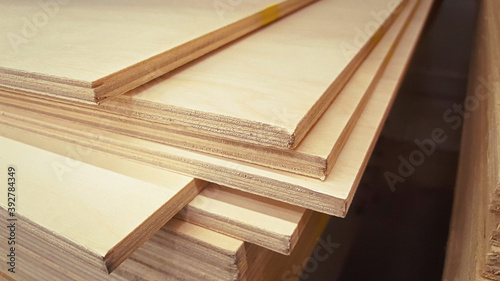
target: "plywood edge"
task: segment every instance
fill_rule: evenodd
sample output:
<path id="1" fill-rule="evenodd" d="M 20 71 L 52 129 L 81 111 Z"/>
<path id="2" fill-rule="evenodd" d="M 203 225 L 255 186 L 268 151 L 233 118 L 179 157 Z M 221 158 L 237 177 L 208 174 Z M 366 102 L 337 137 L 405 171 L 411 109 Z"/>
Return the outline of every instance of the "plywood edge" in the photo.
<path id="1" fill-rule="evenodd" d="M 284 254 L 289 254 L 301 232 L 301 222 L 307 219 L 306 210 L 266 198 L 249 194 L 239 191 L 221 187 L 217 185 L 211 185 L 177 214 L 178 218 L 233 237 Z"/>
<path id="2" fill-rule="evenodd" d="M 19 231 L 22 236 L 29 234 L 26 238 L 29 240 L 28 236 L 36 235 L 40 241 L 44 242 L 39 244 L 41 250 L 49 252 L 54 250 L 60 253 L 63 253 L 74 260 L 82 262 L 92 269 L 107 274 L 107 270 L 103 256 L 89 249 L 77 244 L 70 240 L 60 235 L 33 222 L 29 219 L 18 213 L 16 213 L 17 221 L 19 224 Z M 7 209 L 2 205 L 0 208 L 0 217 L 5 220 L 7 219 Z"/>
<path id="3" fill-rule="evenodd" d="M 232 23 L 224 27 L 195 39 L 126 68 L 122 70 L 92 82 L 92 87 L 94 90 L 96 103 L 100 103 L 111 97 L 122 94 L 148 82 L 206 54 L 270 23 L 288 15 L 294 11 L 318 0 L 287 0 L 273 6 L 278 12 L 274 13 L 272 17 L 267 17 L 265 21 L 263 17 L 267 7 L 260 11 L 241 20 Z"/>
<path id="4" fill-rule="evenodd" d="M 119 144 L 101 143 L 107 138 L 108 132 L 100 132 L 99 138 L 91 137 L 89 142 L 89 132 L 83 129 L 77 131 L 88 136 L 73 135 L 69 137 L 59 129 L 55 131 L 46 127 L 34 130 L 37 125 L 33 123 L 25 123 L 20 115 L 13 119 L 3 106 L 0 114 L 4 116 L 0 123 L 2 127 L 2 135 L 34 146 L 47 148 L 47 144 L 57 153 L 64 155 L 64 151 L 56 152 L 65 146 L 51 145 L 58 142 L 65 143 L 69 141 L 72 145 L 86 147 L 90 144 L 96 152 L 127 158 L 134 154 L 132 161 L 137 161 L 145 164 L 211 181 L 252 193 L 257 194 L 294 205 L 338 216 L 345 213 L 345 198 L 335 196 L 315 190 L 303 192 L 310 189 L 306 186 L 301 186 L 300 183 L 295 184 L 279 179 L 258 176 L 250 171 L 240 170 L 238 165 L 231 164 L 232 168 L 226 168 L 222 166 L 214 165 L 213 161 L 226 161 L 218 158 L 210 157 L 211 161 L 205 162 L 205 155 L 200 159 L 194 158 L 190 159 L 185 156 L 178 156 L 166 154 L 161 149 L 152 153 L 143 154 L 143 149 L 129 148 L 127 142 Z M 155 147 L 155 143 L 148 142 L 147 149 Z M 44 125 L 58 123 L 54 120 Z M 142 142 L 142 140 L 135 139 L 135 142 Z M 183 153 L 193 154 L 191 152 L 183 151 Z M 119 136 L 120 140 L 126 136 Z M 28 111 L 23 114 L 30 115 Z M 44 116 L 45 120 L 51 119 Z M 16 110 L 17 114 L 22 111 Z M 166 162 L 165 157 L 170 160 Z M 317 185 L 321 186 L 319 180 Z"/>
<path id="5" fill-rule="evenodd" d="M 328 87 L 325 94 L 321 96 L 321 98 L 317 100 L 311 109 L 298 124 L 293 133 L 290 148 L 294 149 L 300 143 L 307 133 L 327 109 L 342 89 L 346 81 L 355 73 L 357 68 L 361 65 L 364 60 L 369 54 L 372 49 L 376 46 L 398 16 L 398 15 L 410 1 L 404 0 L 405 1 L 400 1 L 397 7 L 385 21 L 371 36 L 368 41 L 352 59 L 350 65 L 342 71 L 337 80 Z"/>
<path id="6" fill-rule="evenodd" d="M 104 258 L 108 274 L 113 271 L 137 249 L 143 244 L 152 236 L 166 223 L 204 188 L 207 184 L 206 182 L 194 181 L 194 180 L 173 196 L 169 202 L 168 201 L 142 223 L 135 228 L 135 230 L 128 235 L 115 246 L 107 252 Z"/>
<path id="7" fill-rule="evenodd" d="M 353 183 L 353 189 L 351 187 L 345 207 L 346 213 L 349 208 L 362 175 L 381 131 L 384 123 L 388 115 L 404 76 L 407 68 L 417 44 L 418 40 L 425 25 L 426 20 L 433 5 L 433 0 L 426 0 L 419 3 L 417 9 L 412 18 L 394 53 L 391 57 L 392 62 L 388 64 L 384 70 L 388 75 L 392 75 L 396 74 L 396 76 L 389 79 L 383 75 L 381 79 L 375 87 L 373 95 L 386 93 L 387 98 L 384 102 L 384 109 L 382 115 L 378 117 L 380 120 L 376 126 L 370 129 L 373 132 L 369 132 L 374 136 L 369 144 L 368 149 Z M 367 104 L 365 111 L 370 110 Z M 362 114 L 361 118 L 370 118 L 368 116 L 364 117 Z"/>
<path id="8" fill-rule="evenodd" d="M 373 76 L 369 83 L 361 82 L 362 83 L 366 83 L 366 91 L 361 97 L 340 135 L 336 143 L 336 147 L 329 152 L 327 156 L 326 166 L 322 179 L 323 180 L 327 177 L 335 165 L 336 161 L 338 158 L 350 135 L 354 129 L 359 118 L 362 114 L 379 81 L 383 75 L 384 71 L 389 64 L 399 43 L 412 19 L 416 11 L 419 4 L 418 1 L 408 1 L 409 3 L 402 4 L 395 13 L 398 17 L 394 21 L 393 25 L 399 26 L 398 32 L 393 32 L 391 26 L 384 37 L 390 36 L 395 36 L 387 48 L 387 52 L 383 54 L 380 66 L 372 73 L 369 74 Z M 349 84 L 342 90 L 344 94 L 350 94 L 350 91 L 357 91 L 353 88 L 351 89 Z M 378 45 L 371 53 L 369 56 L 378 51 Z M 361 64 L 357 71 L 359 71 L 365 66 Z M 351 80 L 357 79 L 356 73 Z M 351 82 L 350 83 L 357 82 L 355 80 Z M 379 45 L 383 44 L 381 41 Z M 388 34 L 392 32 L 393 34 Z"/>
<path id="9" fill-rule="evenodd" d="M 244 242 L 240 240 L 204 228 L 196 225 L 179 220 L 174 218 L 160 230 L 163 232 L 172 233 L 181 238 L 194 243 L 208 248 L 216 252 L 229 256 L 236 256 L 238 252 L 243 250 L 242 249 Z"/>
<path id="10" fill-rule="evenodd" d="M 10 74 L 11 79 L 4 79 L 0 74 L 0 82 L 5 83 L 3 86 L 10 89 L 30 91 L 42 95 L 49 96 L 59 99 L 68 99 L 76 102 L 93 103 L 98 103 L 110 97 L 122 94 L 166 73 L 245 35 L 317 0 L 286 0 L 275 5 L 278 12 L 266 17 L 265 8 L 258 12 L 202 36 L 198 38 L 134 64 L 121 70 L 103 77 L 94 81 L 82 81 L 66 78 L 0 67 L 0 73 Z M 44 82 L 44 86 L 27 83 L 20 83 L 26 76 Z M 81 88 L 81 94 L 76 94 L 71 91 L 60 91 L 60 87 L 75 86 L 74 90 Z M 18 84 L 13 87 L 12 83 Z"/>

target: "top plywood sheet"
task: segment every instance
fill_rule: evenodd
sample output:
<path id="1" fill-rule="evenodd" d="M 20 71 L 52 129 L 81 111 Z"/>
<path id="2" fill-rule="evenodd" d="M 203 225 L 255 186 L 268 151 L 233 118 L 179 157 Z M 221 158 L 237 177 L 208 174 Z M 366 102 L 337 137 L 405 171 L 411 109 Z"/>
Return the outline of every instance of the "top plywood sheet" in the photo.
<path id="1" fill-rule="evenodd" d="M 258 28 L 315 0 L 291 0 L 229 1 L 225 0 L 205 1 L 198 0 L 176 1 L 147 0 L 138 2 L 129 0 L 94 1 L 90 0 L 75 1 L 59 0 L 48 0 L 35 2 L 26 0 L 10 0 L 0 2 L 0 31 L 5 35 L 0 42 L 0 86 L 40 94 L 94 102 L 128 91 Z"/>
<path id="2" fill-rule="evenodd" d="M 225 140 L 217 140 L 191 135 L 183 130 L 173 130 L 167 125 L 147 121 L 99 110 L 99 106 L 77 104 L 57 103 L 43 98 L 4 91 L 0 91 L 0 97 L 7 97 L 1 101 L 13 105 L 20 106 L 35 111 L 45 112 L 65 118 L 69 115 L 73 119 L 92 127 L 99 127 L 105 124 L 110 130 L 128 135 L 136 136 L 157 142 L 200 151 L 300 174 L 324 179 L 334 165 L 336 159 L 370 96 L 373 86 L 380 76 L 388 62 L 416 6 L 416 1 L 409 1 L 404 10 L 400 13 L 386 33 L 377 45 L 364 60 L 323 115 L 316 123 L 296 149 L 285 150 L 277 148 L 266 147 Z"/>
<path id="3" fill-rule="evenodd" d="M 189 131 L 211 136 L 251 143 L 287 148 L 294 148 L 330 104 L 354 71 L 380 39 L 391 23 L 396 10 L 405 1 L 399 0 L 381 0 L 373 1 L 351 0 L 324 0 L 311 5 L 284 19 L 225 48 L 217 53 L 145 85 L 131 92 L 102 104 L 103 108 L 149 120 L 183 126 Z"/>
<path id="4" fill-rule="evenodd" d="M 314 4 L 225 48 L 176 71 L 148 83 L 133 91 L 101 103 L 97 109 L 166 125 L 174 129 L 210 138 L 236 141 L 280 148 L 293 148 L 297 146 L 316 121 L 327 108 L 370 51 L 376 45 L 395 17 L 404 0 L 379 0 L 366 3 L 360 0 L 353 1 L 341 0 L 325 0 Z"/>

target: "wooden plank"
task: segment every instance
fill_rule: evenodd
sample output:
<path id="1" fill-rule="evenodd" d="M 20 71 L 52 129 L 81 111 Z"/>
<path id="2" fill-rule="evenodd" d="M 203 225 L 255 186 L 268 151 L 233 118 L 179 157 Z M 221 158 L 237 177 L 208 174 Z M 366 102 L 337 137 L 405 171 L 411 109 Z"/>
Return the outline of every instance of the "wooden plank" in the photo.
<path id="1" fill-rule="evenodd" d="M 289 0 L 285 1 L 269 0 L 245 2 L 219 0 L 213 1 L 172 1 L 149 0 L 140 2 L 115 0 L 104 3 L 89 0 L 73 2 L 58 0 L 48 0 L 37 3 L 22 1 L 1 1 L 0 25 L 7 38 L 0 42 L 0 85 L 9 89 L 22 90 L 38 94 L 65 98 L 78 101 L 97 102 L 111 96 L 122 94 L 174 69 L 312 2 L 314 0 Z"/>
<path id="2" fill-rule="evenodd" d="M 467 115 L 464 115 L 461 151 L 453 211 L 443 276 L 443 280 L 500 280 L 499 272 L 500 268 L 499 258 L 500 252 L 498 236 L 498 228 L 500 224 L 500 214 L 492 212 L 490 205 L 493 199 L 493 212 L 498 195 L 495 191 L 498 186 L 498 160 L 497 156 L 498 136 L 495 128 L 498 116 L 496 98 L 500 93 L 500 88 L 493 86 L 499 82 L 498 72 L 494 72 L 497 66 L 491 67 L 497 52 L 497 48 L 491 28 L 495 25 L 488 21 L 495 18 L 496 11 L 492 9 L 494 1 L 484 0 L 481 4 L 475 48 L 472 58 L 472 65 L 469 77 L 469 85 L 465 102 Z"/>
<path id="3" fill-rule="evenodd" d="M 295 147 L 325 110 L 357 67 L 380 39 L 394 18 L 393 13 L 404 1 L 398 0 L 380 0 L 367 2 L 360 0 L 320 1 L 269 27 L 225 48 L 215 55 L 205 58 L 194 65 L 175 72 L 105 104 L 101 107 L 150 120 L 153 110 L 161 110 L 162 115 L 154 117 L 154 121 L 180 125 L 192 131 L 247 142 L 287 148 Z M 382 14 L 381 19 L 374 19 L 373 11 Z M 137 107 L 138 114 L 130 113 L 130 107 Z M 286 112 L 286 118 L 276 115 Z M 197 128 L 206 128 L 203 132 Z"/>
<path id="4" fill-rule="evenodd" d="M 47 243 L 56 248 L 64 247 L 69 254 L 78 258 L 80 262 L 90 264 L 95 271 L 111 272 L 136 249 L 140 246 L 197 194 L 205 183 L 161 170 L 157 175 L 169 183 L 159 185 L 102 169 L 52 153 L 14 141 L 0 137 L 0 146 L 2 150 L 0 162 L 5 169 L 0 177 L 5 183 L 9 177 L 14 189 L 7 197 L 7 192 L 2 195 L 0 205 L 2 212 L 7 212 L 7 208 L 13 207 L 15 218 L 18 214 L 37 223 L 40 227 L 33 230 L 47 239 Z M 53 168 L 68 164 L 80 171 L 65 177 L 59 177 Z M 11 176 L 7 171 L 7 165 L 14 165 Z M 136 196 L 139 190 L 142 196 Z"/>
<path id="5" fill-rule="evenodd" d="M 177 146 L 248 162 L 324 180 L 333 166 L 340 152 L 362 111 L 375 85 L 388 61 L 416 6 L 416 1 L 410 1 L 381 40 L 356 71 L 331 105 L 295 150 L 284 150 L 270 147 L 266 147 L 225 140 L 218 140 L 190 134 L 183 130 L 174 130 L 169 126 L 105 112 L 90 107 L 86 108 L 69 104 L 55 103 L 43 99 L 6 92 L 0 92 L 3 96 L 8 97 L 9 102 L 35 110 L 45 111 L 62 118 L 68 116 L 90 126 L 102 126 L 102 120 L 106 120 L 104 127 L 114 132 L 135 136 L 161 143 Z"/>
<path id="6" fill-rule="evenodd" d="M 59 266 L 60 260 L 53 261 L 46 256 L 36 252 L 37 245 L 26 246 L 26 240 L 20 241 L 20 253 L 24 254 L 23 267 L 16 275 L 25 280 L 38 280 L 42 277 L 46 280 L 90 280 L 144 280 L 277 280 L 293 266 L 303 269 L 303 260 L 307 258 L 313 250 L 328 220 L 327 216 L 316 213 L 311 217 L 306 226 L 307 230 L 298 242 L 297 247 L 288 257 L 254 245 L 250 245 L 236 239 L 178 220 L 174 218 L 110 275 L 100 274 L 90 274 L 78 267 L 70 267 L 64 268 Z"/>
<path id="7" fill-rule="evenodd" d="M 303 208 L 297 207 L 273 200 L 212 184 L 208 186 L 192 201 L 177 214 L 178 218 L 236 238 L 284 254 L 289 254 L 297 242 L 311 213 Z"/>
<path id="8" fill-rule="evenodd" d="M 484 48 L 488 48 L 485 54 L 489 54 L 486 59 L 488 68 L 486 77 L 482 77 L 486 80 L 482 82 L 487 84 L 485 86 L 490 93 L 489 98 L 492 105 L 490 112 L 490 130 L 492 137 L 492 149 L 495 156 L 492 162 L 496 167 L 496 176 L 497 194 L 500 194 L 500 166 L 498 162 L 500 158 L 500 150 L 498 147 L 500 136 L 500 114 L 497 113 L 500 112 L 500 90 L 500 51 L 498 47 L 500 43 L 500 36 L 498 32 L 500 29 L 500 16 L 494 11 L 499 11 L 500 7 L 500 3 L 497 1 L 485 1 L 485 5 L 488 5 L 487 10 L 490 13 L 485 17 L 488 25 L 486 29 L 487 34 L 485 34 L 487 42 Z"/>
<path id="9" fill-rule="evenodd" d="M 393 13 L 404 1 L 400 0 L 379 0 L 366 3 L 360 0 L 325 0 L 295 13 L 293 17 L 286 18 L 223 49 L 215 54 L 197 61 L 193 64 L 158 79 L 125 95 L 100 104 L 97 109 L 167 125 L 176 129 L 207 136 L 282 148 L 292 148 L 299 144 L 308 131 L 324 112 L 355 70 L 380 39 L 395 17 Z"/>
<path id="10" fill-rule="evenodd" d="M 190 198 L 182 199 L 186 206 L 178 215 L 178 217 L 203 226 L 209 229 L 227 234 L 243 241 L 255 244 L 288 255 L 295 245 L 311 212 L 299 207 L 293 206 L 280 202 L 212 184 L 199 194 L 189 203 Z M 53 190 L 67 190 L 65 179 L 69 178 L 73 181 L 80 181 L 79 187 L 86 192 L 91 192 L 93 187 L 86 187 L 87 182 L 83 180 L 90 175 L 86 170 L 80 171 L 79 162 L 67 157 L 57 156 L 57 162 L 46 156 L 50 153 L 33 148 L 29 155 L 30 158 L 42 159 L 48 163 L 47 168 L 51 173 L 53 181 L 40 178 L 35 178 L 40 186 L 51 185 Z M 130 161 L 126 159 L 113 158 L 106 154 L 95 151 L 85 153 L 97 163 L 101 163 L 102 159 L 108 159 L 109 165 L 100 165 L 112 170 L 100 169 L 98 178 L 109 179 L 108 182 L 116 178 L 115 170 L 125 174 L 130 168 Z M 155 170 L 149 171 L 143 168 L 139 171 L 136 170 L 135 175 L 141 173 L 143 178 L 152 177 L 159 179 L 154 182 L 160 184 L 167 179 L 157 175 L 169 173 L 159 173 Z M 47 209 L 51 209 L 51 202 L 65 201 L 67 197 L 58 197 L 58 193 L 50 193 L 52 201 L 44 203 Z M 141 190 L 141 185 L 136 185 L 136 195 L 148 190 Z M 69 151 L 79 151 L 69 144 L 64 148 Z M 7 145 L 1 147 L 15 149 L 8 143 L 16 143 L 7 139 Z M 43 218 L 50 219 L 49 215 L 44 211 Z M 116 169 L 115 166 L 126 167 L 128 169 Z M 22 170 L 37 168 L 30 166 Z M 133 189 L 127 191 L 132 196 Z M 70 169 L 67 174 L 61 172 Z M 172 180 L 171 184 L 178 183 Z M 175 179 L 175 175 L 169 178 Z M 186 177 L 177 176 L 181 179 Z"/>
<path id="11" fill-rule="evenodd" d="M 60 146 L 65 140 L 84 147 L 88 146 L 91 138 L 93 148 L 161 167 L 230 187 L 317 211 L 338 216 L 345 216 L 372 149 L 401 80 L 430 8 L 432 2 L 422 2 L 385 71 L 373 92 L 361 117 L 348 140 L 328 178 L 324 181 L 242 163 L 200 153 L 193 152 L 92 128 L 98 134 L 88 134 L 89 128 L 78 123 L 51 117 L 43 114 L 11 108 L 4 105 L 0 106 L 3 116 L 1 133 L 15 139 L 62 153 Z"/>
<path id="12" fill-rule="evenodd" d="M 500 167 L 499 163 L 500 149 L 498 148 L 500 137 L 499 127 L 500 114 L 497 110 L 500 108 L 499 104 L 500 98 L 500 73 L 498 64 L 500 61 L 500 53 L 498 49 L 499 40 L 498 31 L 500 27 L 500 18 L 497 12 L 500 7 L 496 1 L 483 1 L 484 18 L 479 20 L 485 20 L 484 28 L 479 32 L 482 36 L 480 44 L 479 53 L 480 75 L 474 83 L 476 87 L 474 93 L 476 97 L 481 93 L 479 88 L 484 87 L 481 94 L 486 94 L 487 100 L 487 120 L 489 140 L 481 145 L 487 145 L 487 154 L 483 157 L 486 159 L 488 176 L 486 184 L 488 184 L 490 205 L 490 213 L 487 214 L 485 231 L 487 235 L 488 241 L 486 248 L 485 266 L 481 269 L 484 271 L 483 275 L 494 280 L 500 280 L 500 235 L 499 231 L 500 227 L 500 213 L 498 213 L 498 206 L 494 203 L 500 201 Z"/>

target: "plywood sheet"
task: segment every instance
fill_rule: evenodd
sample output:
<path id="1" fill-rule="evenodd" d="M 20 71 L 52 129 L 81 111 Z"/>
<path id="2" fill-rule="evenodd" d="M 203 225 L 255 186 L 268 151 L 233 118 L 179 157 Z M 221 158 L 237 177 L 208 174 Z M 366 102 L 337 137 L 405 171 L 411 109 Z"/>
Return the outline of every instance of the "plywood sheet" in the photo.
<path id="1" fill-rule="evenodd" d="M 312 212 L 302 208 L 232 189 L 212 184 L 207 187 L 192 201 L 177 214 L 178 218 L 236 238 L 284 254 L 290 254 L 297 242 Z"/>
<path id="2" fill-rule="evenodd" d="M 256 32 L 208 57 L 198 60 L 194 64 L 164 76 L 125 95 L 103 102 L 98 109 L 168 125 L 181 130 L 206 136 L 283 148 L 292 148 L 298 145 L 308 131 L 329 105 L 372 48 L 376 45 L 395 17 L 394 11 L 406 1 L 399 0 L 355 1 L 341 0 L 326 0 L 315 3 L 289 17 Z"/>
<path id="3" fill-rule="evenodd" d="M 62 153 L 61 145 L 67 141 L 83 147 L 90 146 L 95 149 L 111 153 L 227 186 L 306 208 L 338 216 L 345 216 L 372 149 L 399 85 L 431 6 L 431 2 L 422 2 L 417 11 L 384 73 L 375 88 L 372 95 L 329 176 L 323 181 L 279 171 L 176 148 L 101 130 L 89 133 L 89 128 L 78 123 L 60 119 L 39 113 L 27 111 L 3 105 L 0 108 L 4 118 L 0 121 L 3 125 L 1 133 L 15 139 Z"/>
<path id="4" fill-rule="evenodd" d="M 136 211 L 132 207 L 140 208 L 142 204 L 148 200 L 148 196 L 140 196 L 144 192 L 148 192 L 150 188 L 146 185 L 143 189 L 139 179 L 127 182 L 126 191 L 119 182 L 114 182 L 116 178 L 126 180 L 132 177 L 118 177 L 117 172 L 138 177 L 160 186 L 170 185 L 174 187 L 164 190 L 182 190 L 183 180 L 190 183 L 187 178 L 156 169 L 135 165 L 130 160 L 112 156 L 98 151 L 82 151 L 67 143 L 65 150 L 85 152 L 82 156 L 92 158 L 94 163 L 98 163 L 103 168 L 93 167 L 86 164 L 84 168 L 80 167 L 82 162 L 34 148 L 22 150 L 31 159 L 40 159 L 44 165 L 31 162 L 29 166 L 23 165 L 23 174 L 33 176 L 38 185 L 30 184 L 25 193 L 36 187 L 38 193 L 29 193 L 39 200 L 39 192 L 44 192 L 52 199 L 43 201 L 44 209 L 40 211 L 36 204 L 32 206 L 44 219 L 39 224 L 51 231 L 58 233 L 60 224 L 50 224 L 54 222 L 63 223 L 57 214 L 50 213 L 46 210 L 62 211 L 60 209 L 71 207 L 67 213 L 66 219 L 73 217 L 72 225 L 67 223 L 65 227 L 81 235 L 76 238 L 85 238 L 92 241 L 93 237 L 77 228 L 73 230 L 72 226 L 76 224 L 90 228 L 94 226 L 86 222 L 109 210 L 114 215 L 121 214 L 115 210 L 118 204 L 125 204 L 126 200 L 138 196 L 144 200 L 131 205 L 127 212 Z M 216 185 L 204 186 L 203 181 L 192 180 L 198 187 L 205 186 L 204 190 L 191 201 L 193 194 L 180 193 L 174 196 L 187 196 L 169 203 L 178 205 L 173 209 L 177 210 L 186 205 L 178 214 L 179 218 L 231 236 L 243 241 L 258 245 L 288 255 L 295 245 L 311 212 L 296 206 Z M 94 194 L 106 200 L 110 199 L 108 195 L 112 192 L 119 193 L 121 189 L 126 193 L 122 197 L 118 196 L 112 205 L 85 212 L 80 212 L 82 208 L 88 209 L 102 203 L 87 197 L 79 196 L 82 192 L 86 195 Z M 30 147 L 20 143 L 5 138 L 1 148 L 18 152 L 15 146 Z M 105 180 L 107 185 L 112 185 L 112 191 L 102 188 L 94 182 L 86 180 L 87 176 L 96 181 Z M 25 218 L 37 223 L 39 218 L 30 213 L 22 212 Z M 49 175 L 43 178 L 32 174 L 32 170 Z M 104 227 L 108 218 L 103 216 L 98 220 Z M 162 217 L 158 221 L 167 220 L 172 216 L 171 212 Z M 87 248 L 93 248 L 83 239 L 79 244 L 85 244 Z M 102 230 L 112 229 L 114 221 Z M 46 190 L 38 187 L 47 185 L 52 187 Z M 81 217 L 74 216 L 70 210 L 78 213 Z M 6 164 L 8 159 L 2 159 L 0 163 Z M 70 197 L 74 195 L 80 201 L 75 201 Z M 57 193 L 58 190 L 68 191 L 68 193 Z M 26 198 L 22 202 L 30 201 L 34 198 Z M 98 171 L 92 176 L 89 170 Z M 39 171 L 40 165 L 46 170 Z M 158 192 L 149 196 L 159 196 Z M 63 204 L 55 206 L 60 200 Z M 12 157 L 12 163 L 18 163 Z M 109 163 L 102 163 L 103 158 Z M 150 204 L 152 209 L 156 204 Z M 161 200 L 161 196 L 154 199 Z M 95 235 L 104 235 L 102 232 Z M 54 206 L 61 208 L 56 210 Z M 121 217 L 124 221 L 127 217 Z M 66 187 L 70 184 L 71 188 Z"/>
<path id="5" fill-rule="evenodd" d="M 61 97 L 79 101 L 97 102 L 107 97 L 124 93 L 180 66 L 312 2 L 312 0 L 296 0 L 228 1 L 224 0 L 208 1 L 197 0 L 179 1 L 170 0 L 122 1 L 115 0 L 103 2 L 90 0 L 76 1 L 48 0 L 39 2 L 10 0 L 0 3 L 0 26 L 5 38 L 0 43 L 0 85 L 7 88 L 26 91 L 42 95 Z"/>
<path id="6" fill-rule="evenodd" d="M 5 183 L 11 182 L 12 191 L 2 193 L 0 205 L 5 213 L 8 209 L 14 219 L 18 214 L 37 224 L 41 228 L 33 230 L 42 235 L 56 248 L 67 247 L 67 251 L 85 263 L 91 264 L 95 270 L 106 272 L 113 270 L 135 250 L 159 229 L 199 192 L 205 183 L 190 178 L 162 171 L 155 176 L 163 178 L 164 184 L 156 184 L 109 171 L 74 160 L 18 142 L 1 137 L 0 142 L 1 149 L 0 162 L 5 169 L 0 177 Z M 57 174 L 58 168 L 65 165 L 69 165 L 79 172 L 64 176 Z M 7 167 L 13 167 L 8 172 Z"/>
<path id="7" fill-rule="evenodd" d="M 168 223 L 153 237 L 148 241 L 116 270 L 111 275 L 95 274 L 78 267 L 69 267 L 65 268 L 58 266 L 62 260 L 52 260 L 47 256 L 36 252 L 36 245 L 24 242 L 20 248 L 24 254 L 23 260 L 25 267 L 16 275 L 25 280 L 68 280 L 115 280 L 207 280 L 277 280 L 293 266 L 303 269 L 302 261 L 309 256 L 328 221 L 328 217 L 315 213 L 305 226 L 308 230 L 298 243 L 296 248 L 289 257 L 235 239 L 188 223 L 173 219 Z"/>
<path id="8" fill-rule="evenodd" d="M 158 79 L 108 103 L 101 105 L 116 111 L 121 111 L 130 114 L 130 107 L 137 107 L 139 113 L 135 116 L 148 119 L 153 113 L 151 109 L 161 110 L 162 114 L 155 118 L 155 122 L 177 123 L 193 131 L 202 129 L 204 134 L 221 135 L 226 138 L 281 147 L 295 147 L 325 110 L 357 67 L 376 44 L 392 21 L 394 12 L 403 1 L 391 0 L 364 1 L 360 0 L 325 0 L 316 3 L 240 41 L 225 48 L 215 55 L 202 59 L 194 65 Z"/>
<path id="9" fill-rule="evenodd" d="M 340 152 L 362 111 L 387 63 L 408 23 L 418 1 L 409 1 L 387 32 L 349 80 L 338 96 L 295 150 L 286 150 L 225 140 L 219 140 L 191 134 L 183 130 L 173 130 L 171 126 L 132 118 L 107 112 L 101 112 L 98 108 L 77 106 L 63 103 L 57 103 L 30 96 L 2 91 L 0 95 L 7 97 L 10 103 L 20 106 L 27 106 L 32 110 L 43 111 L 62 118 L 68 116 L 90 126 L 101 127 L 116 132 L 163 143 L 226 157 L 321 179 L 325 179 L 332 168 Z"/>

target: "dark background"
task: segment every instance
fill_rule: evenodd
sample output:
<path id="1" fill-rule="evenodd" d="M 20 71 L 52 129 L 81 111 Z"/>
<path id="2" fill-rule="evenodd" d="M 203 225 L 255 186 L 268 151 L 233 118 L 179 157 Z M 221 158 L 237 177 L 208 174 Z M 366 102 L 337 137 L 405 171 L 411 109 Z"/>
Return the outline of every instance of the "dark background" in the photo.
<path id="1" fill-rule="evenodd" d="M 332 217 L 323 235 L 325 240 L 328 235 L 334 243 L 341 244 L 328 260 L 320 263 L 318 270 L 310 274 L 302 276 L 301 280 L 349 281 L 354 280 L 412 281 L 441 280 L 444 263 L 460 147 L 461 128 L 454 129 L 442 119 L 444 112 L 463 102 L 466 92 L 469 62 L 474 40 L 478 1 L 468 0 L 436 1 L 401 88 L 374 151 L 347 217 L 342 219 Z M 398 183 L 393 192 L 384 178 L 384 172 L 391 171 L 397 174 L 399 154 L 407 159 L 410 152 L 417 148 L 413 141 L 429 138 L 434 128 L 443 128 L 449 139 L 437 147 L 436 152 L 427 158 L 404 183 Z"/>

